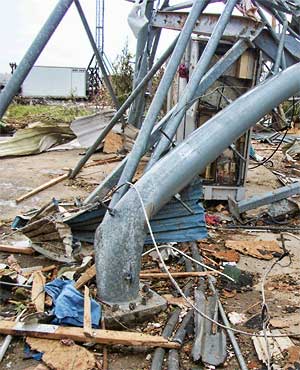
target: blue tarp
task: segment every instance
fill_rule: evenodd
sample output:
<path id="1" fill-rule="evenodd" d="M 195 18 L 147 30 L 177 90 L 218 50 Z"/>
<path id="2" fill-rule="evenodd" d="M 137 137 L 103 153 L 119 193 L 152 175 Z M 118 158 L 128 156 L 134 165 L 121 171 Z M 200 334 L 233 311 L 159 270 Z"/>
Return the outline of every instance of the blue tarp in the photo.
<path id="1" fill-rule="evenodd" d="M 62 325 L 67 325 L 83 327 L 84 307 L 84 295 L 74 287 L 74 281 L 68 280 L 56 279 L 45 285 L 45 291 L 53 299 L 53 309 L 52 314 L 56 316 L 52 322 L 53 324 Z M 99 328 L 99 324 L 101 316 L 101 307 L 95 300 L 91 299 L 91 316 L 92 326 L 95 328 Z"/>

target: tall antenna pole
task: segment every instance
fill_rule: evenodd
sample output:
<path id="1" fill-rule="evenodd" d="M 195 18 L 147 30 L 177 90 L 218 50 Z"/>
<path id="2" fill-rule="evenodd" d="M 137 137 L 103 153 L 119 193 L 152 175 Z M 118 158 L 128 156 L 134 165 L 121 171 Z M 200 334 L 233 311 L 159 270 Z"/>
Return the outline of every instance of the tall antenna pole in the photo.
<path id="1" fill-rule="evenodd" d="M 103 54 L 104 52 L 104 1 L 106 0 L 96 0 L 96 28 L 95 39 L 97 47 L 100 53 Z"/>

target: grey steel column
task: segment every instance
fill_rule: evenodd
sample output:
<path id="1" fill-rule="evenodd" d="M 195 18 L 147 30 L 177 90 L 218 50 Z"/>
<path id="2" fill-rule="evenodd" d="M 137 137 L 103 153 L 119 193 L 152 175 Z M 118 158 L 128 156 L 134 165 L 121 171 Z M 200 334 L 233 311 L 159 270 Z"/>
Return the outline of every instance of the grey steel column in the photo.
<path id="1" fill-rule="evenodd" d="M 284 47 L 286 34 L 288 23 L 287 19 L 284 19 L 282 31 L 279 42 L 277 54 L 274 66 L 274 74 L 276 74 L 279 72 L 280 62 L 284 59 L 283 56 Z M 286 64 L 285 67 L 286 69 Z M 283 67 L 284 69 L 284 66 Z"/>
<path id="2" fill-rule="evenodd" d="M 196 91 L 194 98 L 200 96 L 235 62 L 249 47 L 249 40 L 242 39 L 236 42 L 226 53 L 205 75 Z M 122 165 L 118 166 L 102 183 L 98 185 L 96 189 L 87 197 L 83 203 L 86 204 L 94 200 L 98 196 L 103 199 L 113 187 L 117 184 L 126 162 L 127 158 L 122 161 Z M 160 128 L 165 129 L 164 128 L 176 107 L 176 104 L 154 128 L 149 141 L 146 150 L 155 143 L 160 135 Z M 189 108 L 192 103 L 187 105 Z"/>
<path id="3" fill-rule="evenodd" d="M 153 153 L 147 167 L 150 168 L 161 156 L 170 145 L 168 138 L 172 139 L 184 117 L 188 105 L 193 98 L 201 80 L 206 72 L 222 36 L 226 26 L 230 20 L 232 12 L 236 4 L 237 0 L 228 0 L 224 9 L 218 20 L 218 21 L 204 49 L 192 75 L 179 101 L 173 114 L 164 131 L 166 135 L 162 135 L 160 140 Z"/>
<path id="4" fill-rule="evenodd" d="M 77 164 L 71 174 L 70 178 L 74 178 L 79 172 L 83 166 L 88 160 L 98 147 L 102 141 L 111 130 L 121 117 L 126 110 L 138 95 L 143 88 L 155 74 L 171 54 L 177 42 L 177 37 L 167 49 L 143 79 L 136 88 L 130 95 L 120 108 L 115 114 L 113 118 L 103 130 L 96 140 Z"/>
<path id="5" fill-rule="evenodd" d="M 189 184 L 193 178 L 204 170 L 207 165 L 213 161 L 236 139 L 280 103 L 300 91 L 300 62 L 266 81 L 237 99 L 199 128 L 184 141 L 155 164 L 135 185 L 140 195 L 149 218 L 156 214 L 171 198 Z M 98 295 L 105 301 L 112 302 L 127 302 L 136 298 L 139 290 L 139 274 L 141 266 L 141 256 L 146 235 L 145 224 L 145 219 L 141 203 L 135 189 L 130 189 L 115 207 L 115 216 L 106 214 L 95 235 L 95 245 Z"/>
<path id="6" fill-rule="evenodd" d="M 4 89 L 0 95 L 0 119 L 2 118 L 6 110 L 14 97 L 18 92 L 22 84 L 39 56 L 71 5 L 74 0 L 60 0 L 43 26 L 21 61 Z"/>
<path id="7" fill-rule="evenodd" d="M 101 70 L 103 79 L 106 86 L 112 99 L 114 104 L 117 109 L 119 108 L 119 103 L 112 86 L 106 71 L 105 64 L 95 42 L 94 38 L 91 31 L 81 6 L 79 0 L 74 0 L 76 6 L 80 17 L 88 37 L 92 48 L 96 58 Z"/>
<path id="8" fill-rule="evenodd" d="M 112 206 L 118 202 L 119 200 L 128 189 L 127 181 L 131 181 L 137 168 L 139 162 L 146 148 L 151 132 L 164 101 L 168 90 L 171 84 L 186 47 L 189 40 L 195 24 L 206 4 L 206 0 L 199 0 L 194 2 L 193 6 L 181 32 L 177 43 L 155 95 L 152 101 L 147 114 L 131 152 L 129 156 L 123 172 L 119 181 L 119 185 L 123 185 L 114 195 L 112 199 Z"/>

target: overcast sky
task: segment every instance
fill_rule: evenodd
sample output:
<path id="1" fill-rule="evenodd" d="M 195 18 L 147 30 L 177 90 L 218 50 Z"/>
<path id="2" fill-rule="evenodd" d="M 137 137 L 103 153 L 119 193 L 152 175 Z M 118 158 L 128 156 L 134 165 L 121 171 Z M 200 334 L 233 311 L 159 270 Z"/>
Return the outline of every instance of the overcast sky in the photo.
<path id="1" fill-rule="evenodd" d="M 0 0 L 1 17 L 0 28 L 0 72 L 10 72 L 9 62 L 19 62 L 56 4 L 58 0 Z M 92 55 L 92 50 L 82 25 L 76 9 L 73 4 L 60 24 L 36 63 L 38 65 L 48 65 L 71 66 L 86 67 Z M 127 24 L 127 16 L 132 6 L 132 4 L 122 0 L 105 0 L 105 49 L 108 54 L 113 60 L 125 44 L 127 37 L 132 49 L 134 49 L 135 41 L 134 37 Z M 93 33 L 95 33 L 95 0 L 81 0 L 81 4 L 88 20 Z"/>
<path id="2" fill-rule="evenodd" d="M 0 72 L 10 72 L 9 62 L 14 62 L 19 63 L 36 35 L 59 0 L 0 0 L 1 17 L 0 28 Z M 87 67 L 89 61 L 93 53 L 77 12 L 75 5 L 73 4 L 62 21 L 37 61 L 36 65 L 70 66 L 79 67 Z M 133 5 L 125 0 L 105 0 L 105 52 L 113 62 L 128 40 L 130 48 L 134 53 L 135 47 L 135 39 L 127 23 L 127 17 Z M 88 20 L 93 34 L 95 33 L 95 0 L 81 0 L 81 4 Z M 160 50 L 168 45 L 174 35 L 174 31 L 170 36 L 170 31 L 164 30 L 160 47 Z M 179 0 L 172 0 L 172 5 L 181 1 Z"/>

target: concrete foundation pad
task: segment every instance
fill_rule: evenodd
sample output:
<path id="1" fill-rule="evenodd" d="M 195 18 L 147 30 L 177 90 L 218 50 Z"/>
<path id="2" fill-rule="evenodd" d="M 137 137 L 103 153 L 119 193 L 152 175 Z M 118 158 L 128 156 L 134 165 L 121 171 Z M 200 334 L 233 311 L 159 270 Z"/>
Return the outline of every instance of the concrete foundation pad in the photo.
<path id="1" fill-rule="evenodd" d="M 125 326 L 127 327 L 134 326 L 136 323 L 141 322 L 148 320 L 156 314 L 163 310 L 167 308 L 167 301 L 158 294 L 150 289 L 145 289 L 142 284 L 140 291 L 139 297 L 135 301 L 129 302 L 125 304 L 124 303 L 116 304 L 110 307 L 105 307 L 103 314 L 105 322 L 106 328 L 111 329 L 121 328 Z"/>

